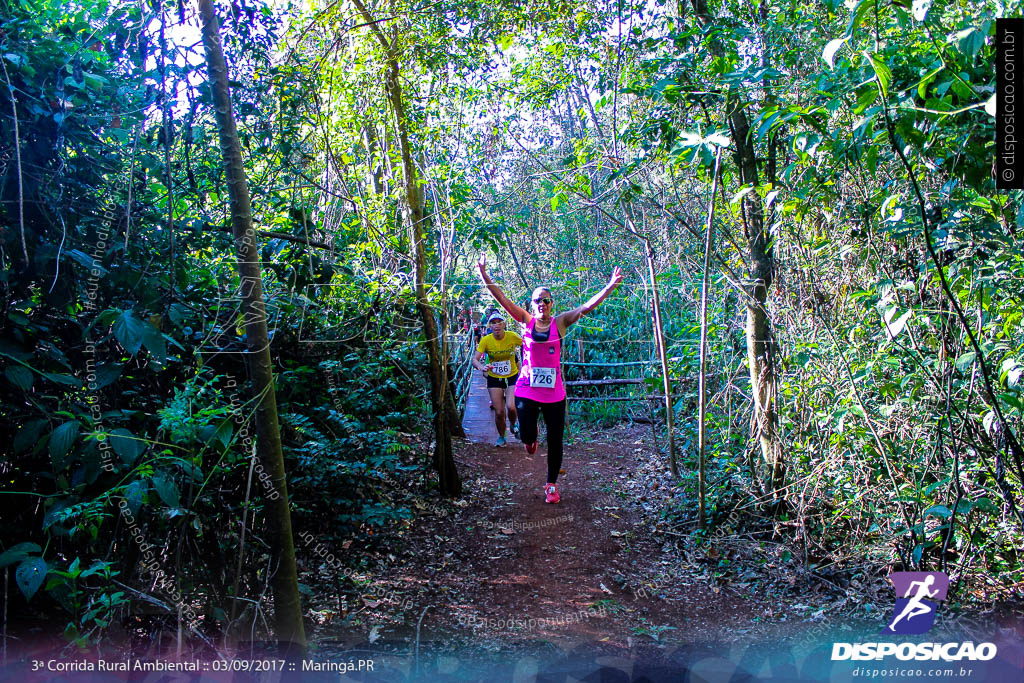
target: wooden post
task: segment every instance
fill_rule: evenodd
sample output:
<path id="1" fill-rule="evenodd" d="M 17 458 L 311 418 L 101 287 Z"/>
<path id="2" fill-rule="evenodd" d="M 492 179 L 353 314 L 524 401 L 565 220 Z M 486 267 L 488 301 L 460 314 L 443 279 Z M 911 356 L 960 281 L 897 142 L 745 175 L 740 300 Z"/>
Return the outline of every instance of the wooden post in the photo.
<path id="1" fill-rule="evenodd" d="M 714 205 L 717 188 L 722 148 L 718 147 L 716 157 L 706 229 L 700 310 L 700 332 L 698 394 L 698 523 L 698 529 L 705 529 L 706 491 L 706 392 L 707 334 L 707 307 L 709 283 L 710 258 L 713 242 L 713 227 Z"/>

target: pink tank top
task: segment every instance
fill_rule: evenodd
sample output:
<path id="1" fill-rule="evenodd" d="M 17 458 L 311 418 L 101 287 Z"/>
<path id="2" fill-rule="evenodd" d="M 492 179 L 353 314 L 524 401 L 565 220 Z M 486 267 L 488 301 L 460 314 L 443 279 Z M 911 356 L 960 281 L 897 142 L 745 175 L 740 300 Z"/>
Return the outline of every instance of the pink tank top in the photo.
<path id="1" fill-rule="evenodd" d="M 566 398 L 561 371 L 561 340 L 558 334 L 557 323 L 552 318 L 548 341 L 541 342 L 533 340 L 534 317 L 523 332 L 523 363 L 516 386 L 516 395 L 542 403 L 556 403 Z"/>

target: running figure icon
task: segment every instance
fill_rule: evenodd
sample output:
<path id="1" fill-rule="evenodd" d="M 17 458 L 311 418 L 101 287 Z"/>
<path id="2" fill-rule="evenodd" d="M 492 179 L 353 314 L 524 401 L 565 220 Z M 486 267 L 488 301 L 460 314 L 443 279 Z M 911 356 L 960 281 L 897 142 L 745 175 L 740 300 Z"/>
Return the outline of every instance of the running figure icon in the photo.
<path id="1" fill-rule="evenodd" d="M 935 608 L 921 602 L 925 598 L 933 598 L 938 594 L 939 590 L 928 590 L 934 583 L 934 575 L 929 575 L 922 581 L 915 581 L 910 583 L 908 593 L 913 590 L 916 585 L 918 588 L 917 593 L 910 598 L 903 610 L 890 624 L 888 628 L 894 631 L 895 624 L 904 619 L 909 620 L 917 616 L 927 614 L 933 611 Z"/>
<path id="2" fill-rule="evenodd" d="M 919 634 L 927 632 L 934 624 L 938 602 L 945 599 L 949 584 L 948 576 L 942 572 L 895 572 L 889 575 L 896 590 L 897 597 L 892 614 L 892 620 L 882 632 L 890 634 Z"/>

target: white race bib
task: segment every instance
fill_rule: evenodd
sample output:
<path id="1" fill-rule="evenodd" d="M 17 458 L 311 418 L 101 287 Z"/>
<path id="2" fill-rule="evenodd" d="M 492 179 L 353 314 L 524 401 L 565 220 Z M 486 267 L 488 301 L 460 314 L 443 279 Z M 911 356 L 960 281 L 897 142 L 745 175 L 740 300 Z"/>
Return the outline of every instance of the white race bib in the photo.
<path id="1" fill-rule="evenodd" d="M 497 376 L 508 376 L 511 372 L 511 359 L 503 361 L 495 362 L 491 363 L 491 373 Z"/>
<path id="2" fill-rule="evenodd" d="M 543 388 L 554 388 L 555 384 L 556 368 L 535 367 L 531 367 L 530 384 L 532 387 Z"/>

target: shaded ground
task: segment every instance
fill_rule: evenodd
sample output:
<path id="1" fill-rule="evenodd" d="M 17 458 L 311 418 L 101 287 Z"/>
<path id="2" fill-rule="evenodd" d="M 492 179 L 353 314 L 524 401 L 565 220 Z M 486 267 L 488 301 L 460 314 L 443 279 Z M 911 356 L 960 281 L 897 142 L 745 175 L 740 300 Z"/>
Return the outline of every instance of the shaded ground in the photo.
<path id="1" fill-rule="evenodd" d="M 685 529 L 664 520 L 661 512 L 684 493 L 674 487 L 647 428 L 629 425 L 603 431 L 575 424 L 559 481 L 562 503 L 546 505 L 541 489 L 546 477 L 546 443 L 531 457 L 514 438 L 503 449 L 492 446 L 496 433 L 482 381 L 477 377 L 466 411 L 467 440 L 458 441 L 456 454 L 465 494 L 455 501 L 410 496 L 406 502 L 416 515 L 402 535 L 406 547 L 386 555 L 353 601 L 339 610 L 329 607 L 314 632 L 315 657 L 330 662 L 373 658 L 374 672 L 352 671 L 352 680 L 606 681 L 849 680 L 854 663 L 829 660 L 833 641 L 877 640 L 883 614 L 894 604 L 886 579 L 866 571 L 831 575 L 807 571 L 796 550 L 773 536 L 775 526 L 748 509 L 743 519 L 726 519 L 700 544 Z M 929 636 L 963 640 L 980 628 L 985 639 L 1002 638 L 1007 659 L 972 680 L 1003 680 L 1024 668 L 1021 615 L 1005 611 L 964 620 L 946 612 Z"/>
<path id="2" fill-rule="evenodd" d="M 531 457 L 514 438 L 505 449 L 492 446 L 495 430 L 481 381 L 471 396 L 466 423 L 468 438 L 457 443 L 457 457 L 465 495 L 449 501 L 396 486 L 394 505 L 410 507 L 415 517 L 373 549 L 357 553 L 371 569 L 345 576 L 309 543 L 299 546 L 299 566 L 310 614 L 310 659 L 287 671 L 281 680 L 366 681 L 726 681 L 861 680 L 851 673 L 860 662 L 831 662 L 832 643 L 877 640 L 884 616 L 893 608 L 893 595 L 884 578 L 863 570 L 829 575 L 809 572 L 784 537 L 773 537 L 775 526 L 749 508 L 741 518 L 720 520 L 708 538 L 698 544 L 686 526 L 661 515 L 685 496 L 668 474 L 647 427 L 624 426 L 602 431 L 575 424 L 559 480 L 563 502 L 547 506 L 541 489 L 546 473 L 546 443 Z M 1024 669 L 1024 617 L 1008 603 L 991 612 L 962 619 L 944 608 L 929 639 L 994 641 L 1000 657 L 961 679 L 998 681 L 1019 680 Z M 155 637 L 132 645 L 132 657 L 174 660 L 174 618 L 164 615 Z M 45 624 L 19 630 L 34 641 L 33 652 L 68 651 Z M 254 647 L 234 654 L 237 659 L 275 658 Z M 241 670 L 230 675 L 234 681 L 270 680 L 265 676 Z M 348 542 L 327 551 L 353 554 Z M 105 656 L 117 659 L 117 648 L 107 647 Z M 329 662 L 327 669 L 317 669 L 311 662 Z"/>
<path id="3" fill-rule="evenodd" d="M 658 517 L 668 498 L 677 494 L 650 444 L 650 430 L 636 426 L 603 431 L 579 430 L 567 449 L 559 484 L 563 502 L 546 505 L 542 490 L 546 472 L 546 443 L 531 457 L 515 438 L 503 449 L 492 445 L 496 432 L 481 381 L 471 394 L 465 421 L 468 439 L 458 442 L 457 457 L 465 495 L 456 501 L 414 501 L 417 518 L 405 535 L 410 545 L 374 577 L 374 588 L 346 613 L 344 630 L 325 622 L 317 639 L 326 658 L 360 647 L 414 658 L 401 667 L 406 674 L 421 658 L 435 676 L 450 672 L 454 679 L 471 678 L 504 660 L 509 676 L 520 667 L 592 667 L 597 659 L 608 658 L 653 666 L 667 676 L 692 659 L 691 643 L 704 643 L 711 655 L 733 642 L 755 636 L 770 638 L 788 634 L 795 615 L 809 616 L 836 598 L 833 586 L 815 585 L 803 590 L 803 605 L 796 609 L 793 572 L 782 571 L 781 550 L 753 543 L 763 556 L 752 564 L 780 570 L 772 601 L 764 598 L 771 577 L 750 571 L 736 576 L 729 559 L 738 556 L 724 536 L 695 550 L 689 540 Z"/>

